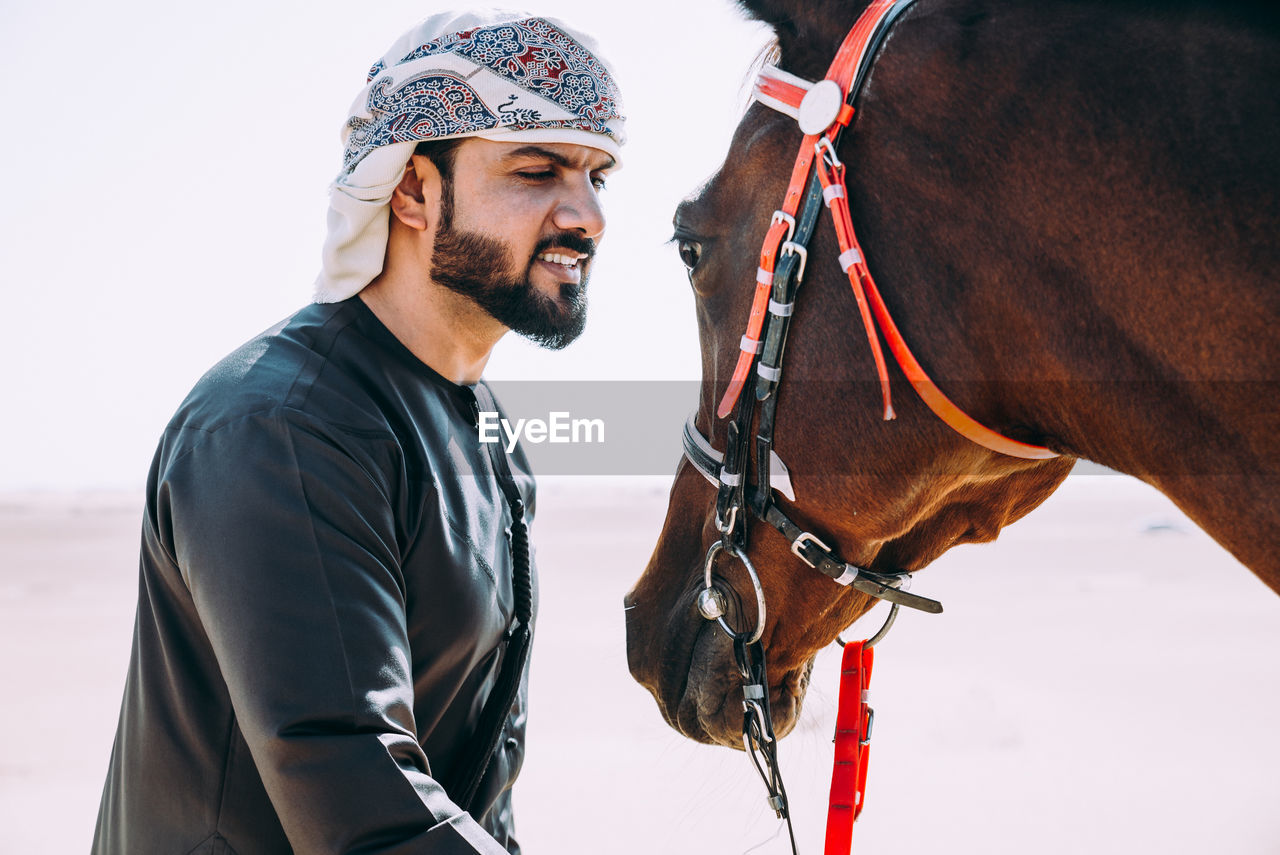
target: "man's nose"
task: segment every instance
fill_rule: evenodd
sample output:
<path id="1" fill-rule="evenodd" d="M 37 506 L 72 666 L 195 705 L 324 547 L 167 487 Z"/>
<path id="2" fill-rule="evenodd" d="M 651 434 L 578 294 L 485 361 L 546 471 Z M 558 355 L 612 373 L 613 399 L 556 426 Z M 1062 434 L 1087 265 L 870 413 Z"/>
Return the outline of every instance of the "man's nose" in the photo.
<path id="1" fill-rule="evenodd" d="M 589 175 L 584 175 L 581 179 L 572 182 L 571 187 L 560 200 L 553 214 L 554 226 L 565 231 L 577 231 L 586 237 L 598 240 L 603 233 L 606 221 L 598 190 Z"/>

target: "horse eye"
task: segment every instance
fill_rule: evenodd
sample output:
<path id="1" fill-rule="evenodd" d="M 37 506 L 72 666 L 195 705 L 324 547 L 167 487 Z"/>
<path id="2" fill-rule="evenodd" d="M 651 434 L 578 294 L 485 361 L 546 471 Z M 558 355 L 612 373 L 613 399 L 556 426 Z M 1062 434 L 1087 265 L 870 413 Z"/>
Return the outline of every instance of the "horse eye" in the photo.
<path id="1" fill-rule="evenodd" d="M 701 244 L 694 241 L 686 240 L 681 239 L 678 243 L 678 251 L 681 259 L 687 268 L 691 271 L 695 268 L 700 258 L 701 252 Z"/>

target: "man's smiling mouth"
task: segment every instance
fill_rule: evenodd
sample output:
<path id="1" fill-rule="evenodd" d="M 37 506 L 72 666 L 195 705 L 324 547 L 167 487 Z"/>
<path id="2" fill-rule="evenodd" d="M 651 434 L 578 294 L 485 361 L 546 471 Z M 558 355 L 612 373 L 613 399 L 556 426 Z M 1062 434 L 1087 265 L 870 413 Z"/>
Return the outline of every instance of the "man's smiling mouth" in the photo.
<path id="1" fill-rule="evenodd" d="M 542 261 L 563 266 L 569 269 L 576 269 L 580 260 L 589 257 L 585 254 L 572 252 L 545 252 L 538 255 L 537 258 Z"/>

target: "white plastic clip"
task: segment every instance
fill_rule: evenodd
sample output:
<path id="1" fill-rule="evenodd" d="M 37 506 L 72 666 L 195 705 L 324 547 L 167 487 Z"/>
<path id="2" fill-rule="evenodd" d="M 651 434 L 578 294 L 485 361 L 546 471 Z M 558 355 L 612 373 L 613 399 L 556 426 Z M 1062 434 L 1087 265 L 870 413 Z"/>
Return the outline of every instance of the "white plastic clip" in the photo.
<path id="1" fill-rule="evenodd" d="M 852 248 L 839 255 L 838 259 L 843 271 L 848 274 L 849 269 L 862 261 L 862 257 L 857 248 Z"/>

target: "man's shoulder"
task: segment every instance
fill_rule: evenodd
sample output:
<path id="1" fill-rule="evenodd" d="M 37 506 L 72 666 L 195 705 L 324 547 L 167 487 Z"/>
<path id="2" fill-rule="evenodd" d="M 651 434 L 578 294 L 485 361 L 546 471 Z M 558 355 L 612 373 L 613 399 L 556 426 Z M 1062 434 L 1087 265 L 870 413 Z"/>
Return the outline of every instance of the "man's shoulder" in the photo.
<path id="1" fill-rule="evenodd" d="M 387 465 L 398 459 L 419 476 L 448 458 L 449 439 L 468 425 L 456 388 L 422 366 L 356 297 L 341 303 L 310 305 L 245 343 L 220 361 L 199 380 L 167 426 L 158 462 L 162 467 L 200 449 L 221 448 L 222 454 L 248 458 L 256 454 L 283 455 L 295 439 L 323 437 L 333 448 L 351 457 L 376 459 Z"/>
<path id="2" fill-rule="evenodd" d="M 358 314 L 343 304 L 310 304 L 241 345 L 213 366 L 192 389 L 169 424 L 169 430 L 210 432 L 255 415 L 287 410 L 322 421 L 351 424 L 355 429 L 376 429 L 378 420 L 369 392 L 367 376 L 358 376 L 361 365 L 376 365 L 380 357 L 360 335 L 349 332 Z"/>

